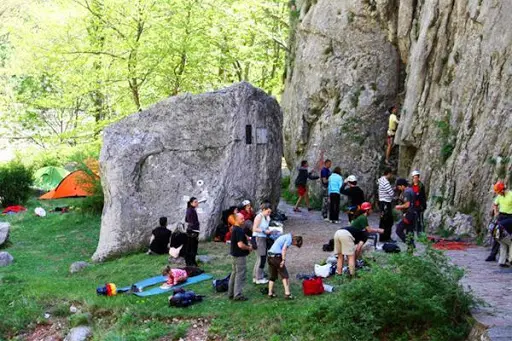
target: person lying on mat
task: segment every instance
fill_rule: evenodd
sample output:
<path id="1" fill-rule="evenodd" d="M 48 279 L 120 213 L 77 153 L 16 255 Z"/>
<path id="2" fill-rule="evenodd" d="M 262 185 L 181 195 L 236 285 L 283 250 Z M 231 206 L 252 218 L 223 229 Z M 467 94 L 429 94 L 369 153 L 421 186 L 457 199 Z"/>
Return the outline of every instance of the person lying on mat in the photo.
<path id="1" fill-rule="evenodd" d="M 167 282 L 161 287 L 168 287 L 172 286 L 177 285 L 186 281 L 188 277 L 187 273 L 185 270 L 172 268 L 170 266 L 166 266 L 162 271 L 162 275 L 167 277 Z"/>

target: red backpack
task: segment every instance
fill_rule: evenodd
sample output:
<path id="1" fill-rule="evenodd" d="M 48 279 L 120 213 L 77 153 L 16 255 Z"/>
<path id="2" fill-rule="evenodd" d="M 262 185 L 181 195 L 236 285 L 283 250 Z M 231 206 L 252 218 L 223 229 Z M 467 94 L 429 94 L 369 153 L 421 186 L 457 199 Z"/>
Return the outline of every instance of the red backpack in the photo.
<path id="1" fill-rule="evenodd" d="M 323 283 L 322 278 L 318 277 L 316 277 L 309 279 L 305 279 L 302 284 L 303 286 L 303 291 L 304 295 L 315 295 L 322 294 L 324 291 Z"/>

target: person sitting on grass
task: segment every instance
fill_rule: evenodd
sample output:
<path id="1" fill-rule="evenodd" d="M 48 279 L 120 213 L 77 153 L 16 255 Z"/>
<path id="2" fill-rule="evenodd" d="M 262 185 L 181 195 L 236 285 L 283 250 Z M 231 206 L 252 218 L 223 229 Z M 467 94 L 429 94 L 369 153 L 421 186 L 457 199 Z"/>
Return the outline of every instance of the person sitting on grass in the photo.
<path id="1" fill-rule="evenodd" d="M 147 254 L 167 254 L 169 251 L 170 245 L 169 245 L 172 232 L 167 228 L 167 217 L 159 217 L 159 226 L 152 231 L 152 235 L 150 239 L 150 243 L 149 248 Z"/>
<path id="2" fill-rule="evenodd" d="M 368 217 L 371 213 L 372 207 L 371 203 L 367 202 L 363 202 L 360 207 L 360 214 L 357 218 L 352 221 L 351 226 L 356 229 L 364 231 L 368 237 L 371 233 L 373 235 L 377 233 L 380 234 L 384 233 L 384 229 L 370 227 L 368 221 Z M 377 239 L 374 240 L 377 242 Z"/>
<path id="3" fill-rule="evenodd" d="M 236 220 L 236 216 L 239 212 L 238 207 L 234 206 L 232 206 L 228 209 L 227 216 L 227 224 L 228 228 L 224 240 L 226 243 L 230 243 L 231 240 L 232 230 Z"/>
<path id="4" fill-rule="evenodd" d="M 162 286 L 167 287 L 169 287 L 177 285 L 186 281 L 188 277 L 187 273 L 185 270 L 181 269 L 176 269 L 169 267 L 171 266 L 166 266 L 162 271 L 162 276 L 167 276 L 167 280 L 165 284 Z"/>
<path id="5" fill-rule="evenodd" d="M 300 236 L 292 236 L 291 232 L 289 234 L 285 234 L 276 239 L 274 243 L 267 253 L 270 276 L 268 284 L 268 294 L 269 298 L 275 298 L 276 296 L 274 292 L 274 284 L 278 277 L 278 273 L 281 276 L 285 292 L 285 299 L 294 299 L 290 291 L 289 279 L 289 275 L 285 264 L 286 260 L 287 249 L 293 244 L 299 248 L 303 245 L 303 238 Z"/>

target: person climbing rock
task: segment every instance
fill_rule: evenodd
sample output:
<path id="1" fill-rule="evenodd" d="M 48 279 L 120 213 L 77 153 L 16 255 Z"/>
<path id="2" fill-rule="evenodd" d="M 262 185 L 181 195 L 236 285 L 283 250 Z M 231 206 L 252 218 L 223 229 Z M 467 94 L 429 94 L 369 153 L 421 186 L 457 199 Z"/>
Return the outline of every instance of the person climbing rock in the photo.
<path id="1" fill-rule="evenodd" d="M 310 180 L 314 180 L 318 179 L 318 175 L 315 176 L 312 171 L 310 172 L 308 168 L 308 164 L 307 160 L 301 161 L 301 165 L 298 169 L 298 174 L 295 183 L 299 197 L 295 206 L 294 209 L 295 212 L 300 212 L 299 206 L 303 198 L 304 200 L 308 211 L 311 211 L 308 192 L 307 187 L 307 183 L 308 179 Z"/>
<path id="2" fill-rule="evenodd" d="M 200 225 L 197 214 L 196 209 L 199 204 L 197 198 L 191 197 L 187 203 L 187 208 L 186 212 L 185 221 L 187 223 L 187 227 L 186 234 L 187 232 L 186 255 L 185 259 L 187 266 L 197 266 L 196 258 L 198 250 L 198 241 L 200 229 Z"/>
<path id="3" fill-rule="evenodd" d="M 389 117 L 388 129 L 387 134 L 387 146 L 385 158 L 385 163 L 389 165 L 389 159 L 394 142 L 394 139 L 399 122 L 400 123 L 397 116 L 397 108 L 398 107 L 394 106 L 388 109 Z"/>
<path id="4" fill-rule="evenodd" d="M 331 168 L 332 163 L 330 159 L 326 159 L 324 163 L 324 167 L 322 169 L 320 174 L 321 178 L 322 190 L 322 217 L 324 220 L 328 220 L 329 210 L 329 203 L 328 184 L 328 180 L 331 173 L 330 166 Z"/>
<path id="5" fill-rule="evenodd" d="M 348 196 L 349 200 L 348 210 L 347 213 L 349 222 L 351 222 L 358 216 L 360 212 L 360 208 L 361 204 L 365 201 L 365 196 L 363 191 L 357 184 L 357 178 L 353 175 L 351 175 L 346 178 L 344 186 L 341 187 L 340 193 Z"/>
<path id="6" fill-rule="evenodd" d="M 408 244 L 408 251 L 411 252 L 415 249 L 414 238 L 414 221 L 415 217 L 414 202 L 415 195 L 413 189 L 409 185 L 406 179 L 400 178 L 396 181 L 396 186 L 400 193 L 400 200 L 402 204 L 396 206 L 395 209 L 404 212 L 401 220 L 397 226 L 396 233 L 404 243 Z"/>
<path id="7" fill-rule="evenodd" d="M 378 180 L 378 186 L 379 208 L 381 212 L 379 227 L 385 230 L 381 237 L 381 242 L 395 242 L 391 237 L 393 222 L 392 202 L 394 197 L 394 191 L 390 184 L 389 180 L 392 176 L 392 172 L 390 168 L 386 168 L 383 173 L 383 174 Z"/>
<path id="8" fill-rule="evenodd" d="M 335 167 L 334 171 L 330 176 L 328 180 L 329 207 L 329 220 L 333 223 L 339 223 L 340 201 L 340 190 L 343 184 L 343 179 L 341 175 L 341 167 Z"/>
<path id="9" fill-rule="evenodd" d="M 497 217 L 497 223 L 502 226 L 506 230 L 512 232 L 512 192 L 507 189 L 505 183 L 501 181 L 495 183 L 493 188 L 496 195 L 493 205 L 493 212 L 495 217 Z M 500 252 L 500 257 L 499 262 L 500 266 L 506 267 L 507 254 L 510 253 L 510 238 L 504 238 L 500 241 L 494 240 L 491 253 L 485 261 L 495 261 L 498 251 Z"/>
<path id="10" fill-rule="evenodd" d="M 417 233 L 424 232 L 424 222 L 423 213 L 427 207 L 425 186 L 420 180 L 420 173 L 418 170 L 414 170 L 411 174 L 412 178 L 412 188 L 415 195 L 413 204 L 415 212 L 415 229 Z"/>

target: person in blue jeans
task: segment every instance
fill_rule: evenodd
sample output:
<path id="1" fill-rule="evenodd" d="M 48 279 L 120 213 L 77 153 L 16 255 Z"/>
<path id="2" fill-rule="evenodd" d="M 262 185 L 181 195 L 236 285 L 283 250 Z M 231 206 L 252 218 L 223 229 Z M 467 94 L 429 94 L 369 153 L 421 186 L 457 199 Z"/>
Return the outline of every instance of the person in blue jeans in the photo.
<path id="1" fill-rule="evenodd" d="M 330 178 L 331 172 L 330 168 L 332 164 L 332 163 L 330 159 L 326 159 L 324 163 L 324 167 L 322 169 L 320 174 L 322 187 L 322 217 L 324 220 L 328 220 L 329 208 L 328 182 L 329 176 Z"/>
<path id="2" fill-rule="evenodd" d="M 290 232 L 289 234 L 285 234 L 276 239 L 274 243 L 267 253 L 270 277 L 268 284 L 268 295 L 270 299 L 276 297 L 274 290 L 274 284 L 280 274 L 281 276 L 285 292 L 285 299 L 294 299 L 290 291 L 289 280 L 289 275 L 286 266 L 287 250 L 292 244 L 299 248 L 303 245 L 303 240 L 301 236 L 293 236 Z"/>

